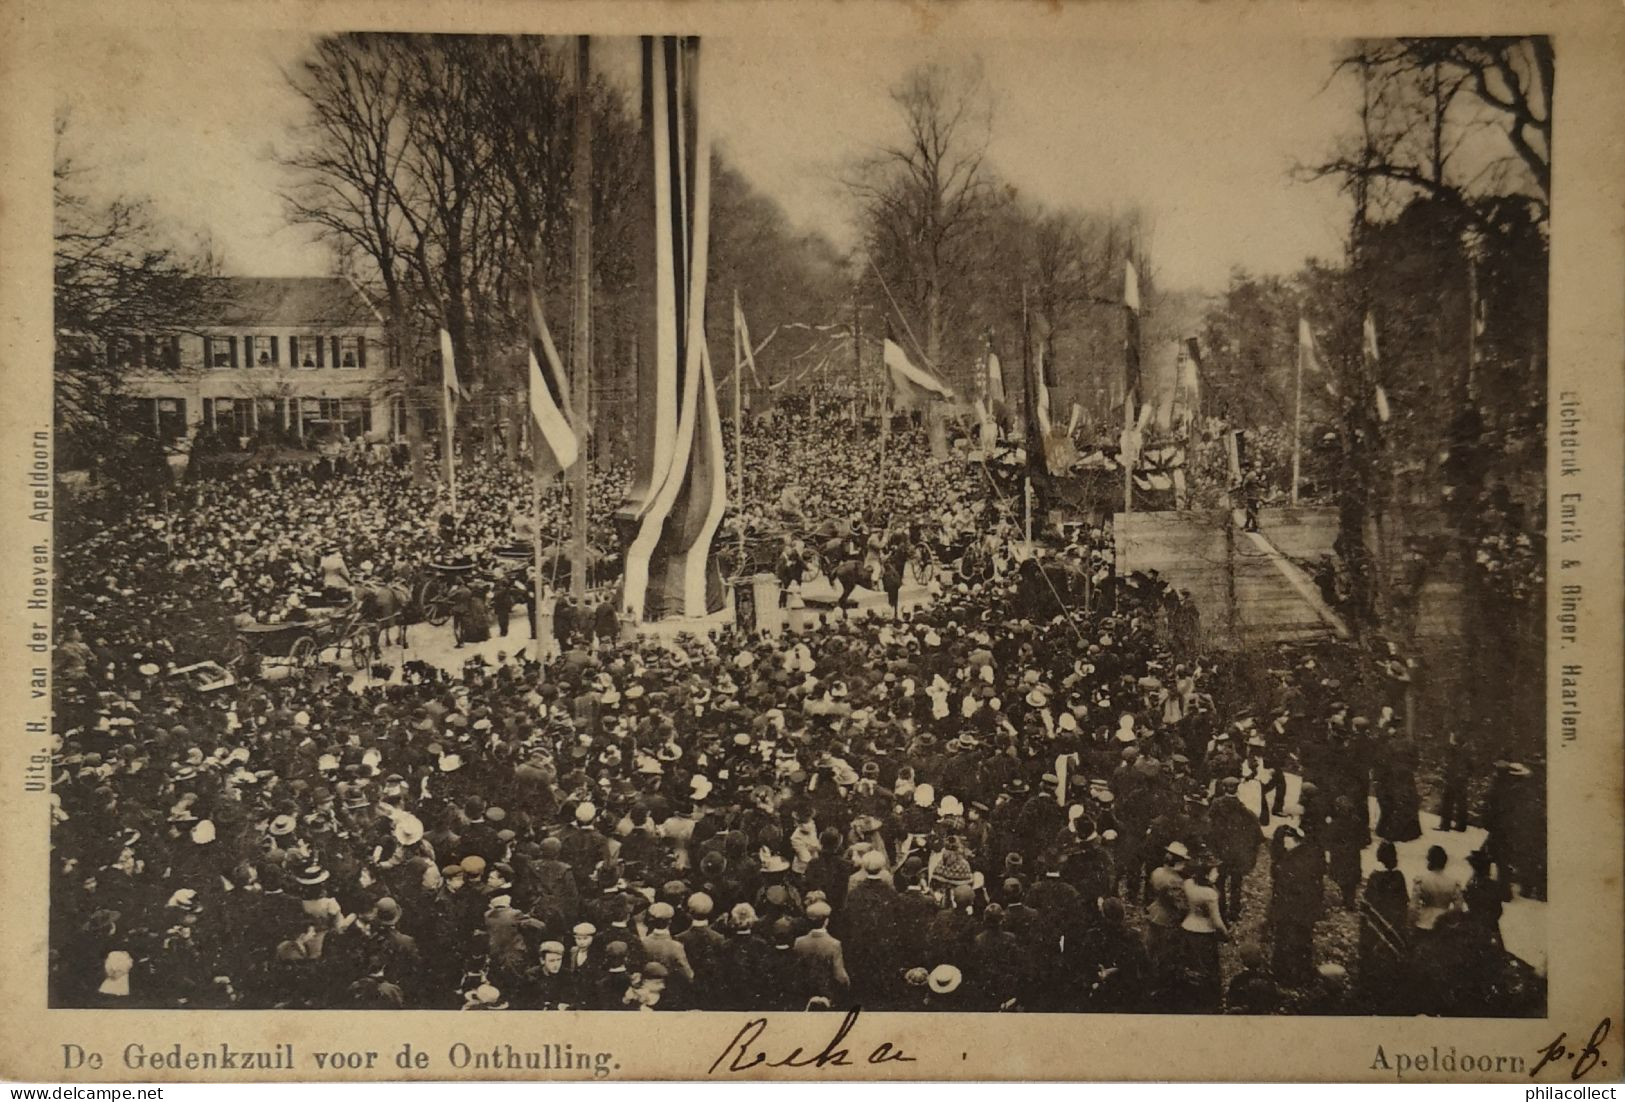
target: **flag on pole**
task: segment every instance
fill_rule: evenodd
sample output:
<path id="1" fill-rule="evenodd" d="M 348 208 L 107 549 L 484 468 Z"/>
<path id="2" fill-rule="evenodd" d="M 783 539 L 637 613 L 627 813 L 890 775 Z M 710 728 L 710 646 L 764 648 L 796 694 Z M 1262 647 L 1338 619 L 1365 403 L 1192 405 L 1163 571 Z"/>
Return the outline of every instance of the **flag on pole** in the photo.
<path id="1" fill-rule="evenodd" d="M 1335 398 L 1341 393 L 1336 380 L 1327 370 L 1319 352 L 1318 344 L 1307 320 L 1300 315 L 1298 333 L 1298 352 L 1301 370 L 1306 374 L 1319 375 L 1322 379 L 1326 392 Z"/>
<path id="2" fill-rule="evenodd" d="M 997 354 L 989 347 L 987 359 L 987 391 L 991 408 L 1006 402 L 1006 395 L 1002 370 L 1002 364 Z"/>
<path id="3" fill-rule="evenodd" d="M 993 347 L 993 333 L 990 327 L 986 335 L 986 352 L 985 375 L 983 380 L 989 416 L 996 427 L 1008 430 L 1010 422 L 1010 413 L 1001 359 Z"/>
<path id="4" fill-rule="evenodd" d="M 1323 369 L 1318 356 L 1313 335 L 1308 322 L 1306 318 L 1300 316 L 1298 324 L 1298 346 L 1302 367 L 1306 373 L 1322 373 Z"/>
<path id="5" fill-rule="evenodd" d="M 895 406 L 905 408 L 917 408 L 934 399 L 951 399 L 954 392 L 933 375 L 912 363 L 903 349 L 888 337 L 883 342 L 883 360 L 888 372 Z"/>
<path id="6" fill-rule="evenodd" d="M 1179 358 L 1178 389 L 1181 401 L 1188 417 L 1194 418 L 1200 410 L 1200 354 L 1199 343 L 1196 338 L 1186 338 L 1181 344 Z"/>
<path id="7" fill-rule="evenodd" d="M 1140 346 L 1140 300 L 1137 271 L 1131 260 L 1125 263 L 1124 305 L 1125 309 L 1125 344 L 1124 399 L 1126 411 L 1126 420 L 1132 420 L 1139 400 L 1141 381 Z"/>
<path id="8" fill-rule="evenodd" d="M 755 384 L 761 386 L 761 381 L 754 360 L 754 351 L 748 325 L 736 289 L 734 299 L 734 323 L 740 340 L 744 362 Z"/>
<path id="9" fill-rule="evenodd" d="M 979 397 L 974 400 L 974 404 L 978 420 L 979 432 L 978 442 L 981 449 L 986 453 L 990 453 L 997 447 L 997 426 L 983 398 Z"/>
<path id="10" fill-rule="evenodd" d="M 538 467 L 546 473 L 567 470 L 575 463 L 579 453 L 579 441 L 574 428 L 567 378 L 542 312 L 539 298 L 533 286 L 529 291 L 530 333 L 528 390 L 529 408 L 536 432 L 534 438 Z"/>
<path id="11" fill-rule="evenodd" d="M 448 329 L 442 327 L 439 331 L 440 351 L 442 367 L 443 385 L 455 398 L 466 398 L 467 394 L 461 385 L 456 367 L 452 339 Z"/>
<path id="12" fill-rule="evenodd" d="M 1368 375 L 1373 379 L 1377 377 L 1379 362 L 1378 343 L 1373 317 L 1368 313 L 1364 319 L 1362 335 L 1362 353 Z M 1380 422 L 1387 423 L 1391 416 L 1391 410 L 1384 387 L 1378 382 L 1374 388 L 1374 402 L 1376 413 Z"/>
<path id="13" fill-rule="evenodd" d="M 1022 365 L 1025 447 L 1029 469 L 1034 473 L 1041 474 L 1048 470 L 1048 402 L 1033 344 L 1032 327 L 1027 305 L 1027 294 L 1024 286 L 1022 296 Z"/>
<path id="14" fill-rule="evenodd" d="M 1045 353 L 1048 341 L 1039 343 L 1037 350 L 1036 393 L 1036 413 L 1039 431 L 1046 440 L 1052 431 L 1050 386 L 1052 385 L 1050 366 L 1046 361 Z"/>

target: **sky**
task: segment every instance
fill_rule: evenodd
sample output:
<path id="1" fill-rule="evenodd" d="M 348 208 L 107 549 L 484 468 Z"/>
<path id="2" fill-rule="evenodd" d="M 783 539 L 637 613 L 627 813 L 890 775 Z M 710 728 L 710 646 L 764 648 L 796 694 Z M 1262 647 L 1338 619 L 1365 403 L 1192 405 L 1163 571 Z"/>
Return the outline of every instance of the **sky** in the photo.
<path id="1" fill-rule="evenodd" d="M 853 242 L 852 207 L 838 184 L 842 169 L 897 133 L 898 120 L 887 92 L 911 66 L 931 60 L 958 67 L 979 63 L 992 103 L 989 161 L 1016 189 L 1051 205 L 1106 209 L 1137 204 L 1153 214 L 1153 268 L 1165 289 L 1220 290 L 1234 265 L 1262 273 L 1288 273 L 1310 256 L 1336 256 L 1348 208 L 1331 183 L 1298 183 L 1290 169 L 1324 154 L 1354 116 L 1347 87 L 1327 84 L 1335 42 L 1282 36 L 1224 36 L 1199 43 L 1010 40 L 935 42 L 923 39 L 713 38 L 704 45 L 704 102 L 715 136 L 748 179 L 779 202 L 800 229 L 822 231 L 843 247 Z M 272 158 L 302 110 L 281 77 L 308 49 L 309 39 L 291 33 L 174 32 L 97 37 L 80 31 L 58 51 L 59 101 L 69 112 L 68 148 L 100 190 L 150 197 L 155 213 L 179 233 L 207 232 L 229 272 L 246 275 L 325 274 L 330 259 L 305 228 L 286 224 L 278 191 L 286 182 Z M 594 62 L 616 80 L 636 79 L 634 41 L 599 39 Z"/>

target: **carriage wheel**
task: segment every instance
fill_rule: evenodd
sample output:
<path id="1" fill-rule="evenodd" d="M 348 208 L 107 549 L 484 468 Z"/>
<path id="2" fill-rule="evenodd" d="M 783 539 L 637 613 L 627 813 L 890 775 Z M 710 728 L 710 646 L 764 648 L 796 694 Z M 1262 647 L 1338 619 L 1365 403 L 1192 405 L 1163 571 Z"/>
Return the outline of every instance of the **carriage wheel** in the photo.
<path id="1" fill-rule="evenodd" d="M 366 628 L 358 626 L 352 630 L 339 647 L 339 657 L 342 658 L 346 652 L 355 670 L 362 670 L 367 667 L 371 654 L 370 634 Z"/>
<path id="2" fill-rule="evenodd" d="M 302 667 L 310 665 L 315 658 L 318 650 L 316 639 L 310 635 L 301 635 L 291 644 L 287 656 L 291 663 L 297 666 Z"/>
<path id="3" fill-rule="evenodd" d="M 420 606 L 424 620 L 434 626 L 444 625 L 449 619 L 451 614 L 451 607 L 447 597 L 450 591 L 449 586 L 441 579 L 434 577 L 424 581 L 421 591 Z"/>

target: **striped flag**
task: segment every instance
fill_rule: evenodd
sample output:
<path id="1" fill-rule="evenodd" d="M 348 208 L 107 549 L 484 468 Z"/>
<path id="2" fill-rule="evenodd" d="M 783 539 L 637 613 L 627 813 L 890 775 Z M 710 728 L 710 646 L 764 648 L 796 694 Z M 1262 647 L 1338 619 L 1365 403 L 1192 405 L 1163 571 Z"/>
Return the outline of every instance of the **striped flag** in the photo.
<path id="1" fill-rule="evenodd" d="M 891 384 L 894 406 L 904 408 L 917 408 L 934 399 L 952 399 L 953 391 L 933 375 L 912 363 L 904 350 L 888 337 L 883 341 L 883 359 Z"/>
<path id="2" fill-rule="evenodd" d="M 539 474 L 544 477 L 570 468 L 579 456 L 579 440 L 574 428 L 567 378 L 545 320 L 535 287 L 529 289 L 530 333 L 528 388 L 529 409 L 536 432 L 536 456 Z"/>

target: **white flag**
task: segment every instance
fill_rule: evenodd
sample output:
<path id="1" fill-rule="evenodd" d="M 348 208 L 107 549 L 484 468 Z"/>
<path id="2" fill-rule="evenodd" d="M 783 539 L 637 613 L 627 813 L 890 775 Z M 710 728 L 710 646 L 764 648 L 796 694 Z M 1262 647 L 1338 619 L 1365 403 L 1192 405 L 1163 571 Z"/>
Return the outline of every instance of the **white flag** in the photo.
<path id="1" fill-rule="evenodd" d="M 467 396 L 460 383 L 456 367 L 452 339 L 448 330 L 442 326 L 439 332 L 442 365 L 443 383 L 446 389 L 459 398 L 463 398 Z"/>

